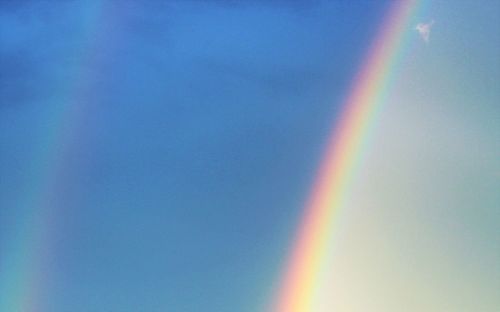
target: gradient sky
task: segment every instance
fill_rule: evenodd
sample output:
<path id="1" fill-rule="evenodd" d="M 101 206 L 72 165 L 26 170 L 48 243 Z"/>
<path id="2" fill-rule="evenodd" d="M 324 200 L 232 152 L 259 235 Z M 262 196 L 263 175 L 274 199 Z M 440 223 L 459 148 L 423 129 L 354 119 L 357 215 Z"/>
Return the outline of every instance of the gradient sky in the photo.
<path id="1" fill-rule="evenodd" d="M 217 312 L 264 311 L 272 297 L 329 135 L 351 83 L 391 1 L 156 1 L 4 1 L 0 2 L 0 291 L 19 295 L 0 295 L 0 308 L 17 306 L 16 301 L 34 301 L 35 311 L 212 311 Z M 351 199 L 341 214 L 332 244 L 331 271 L 325 276 L 318 311 L 496 311 L 500 306 L 500 196 L 500 2 L 493 0 L 478 1 L 440 0 L 423 4 L 417 22 L 435 21 L 427 44 L 415 31 L 405 47 L 386 101 L 370 133 L 370 143 L 354 182 Z"/>

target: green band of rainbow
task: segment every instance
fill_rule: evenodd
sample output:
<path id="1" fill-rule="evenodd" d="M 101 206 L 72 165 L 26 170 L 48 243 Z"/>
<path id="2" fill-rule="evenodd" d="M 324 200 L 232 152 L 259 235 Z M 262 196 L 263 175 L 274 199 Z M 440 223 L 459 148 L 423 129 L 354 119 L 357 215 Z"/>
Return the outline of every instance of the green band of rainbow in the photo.
<path id="1" fill-rule="evenodd" d="M 325 268 L 325 260 L 331 247 L 330 243 L 336 215 L 346 199 L 356 166 L 362 153 L 370 126 L 384 101 L 386 93 L 404 36 L 408 31 L 411 18 L 418 6 L 418 0 L 396 1 L 392 4 L 381 28 L 372 45 L 358 74 L 354 80 L 352 88 L 343 104 L 343 110 L 328 143 L 326 152 L 302 218 L 289 260 L 274 303 L 271 309 L 274 312 L 309 312 L 313 311 L 315 297 L 320 286 L 321 273 Z"/>

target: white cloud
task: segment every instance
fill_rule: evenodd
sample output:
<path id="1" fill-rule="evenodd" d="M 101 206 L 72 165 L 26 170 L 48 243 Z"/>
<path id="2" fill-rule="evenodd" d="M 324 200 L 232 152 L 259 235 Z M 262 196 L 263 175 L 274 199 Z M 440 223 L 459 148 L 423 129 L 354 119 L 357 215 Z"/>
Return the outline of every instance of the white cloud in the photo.
<path id="1" fill-rule="evenodd" d="M 422 38 L 426 43 L 430 41 L 429 40 L 431 28 L 434 23 L 433 19 L 432 21 L 431 21 L 427 23 L 421 23 L 417 24 L 415 28 L 419 33 Z"/>

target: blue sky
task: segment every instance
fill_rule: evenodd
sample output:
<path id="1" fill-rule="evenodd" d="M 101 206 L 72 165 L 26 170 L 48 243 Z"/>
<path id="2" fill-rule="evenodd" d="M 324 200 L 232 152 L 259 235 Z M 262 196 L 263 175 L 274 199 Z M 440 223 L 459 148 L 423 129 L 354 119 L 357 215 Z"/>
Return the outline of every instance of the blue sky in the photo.
<path id="1" fill-rule="evenodd" d="M 54 289 L 49 300 L 52 311 L 134 311 L 237 311 L 253 311 L 264 303 L 274 281 L 310 183 L 325 139 L 341 99 L 383 11 L 379 4 L 361 2 L 356 4 L 283 2 L 183 1 L 163 3 L 115 2 L 103 3 L 104 8 L 88 3 L 36 2 L 2 4 L 1 149 L 0 153 L 2 225 L 13 230 L 19 223 L 19 203 L 36 170 L 29 166 L 41 153 L 38 149 L 53 148 L 50 143 L 42 143 L 49 132 L 74 131 L 69 155 L 62 158 L 66 174 L 65 185 L 54 192 L 59 203 L 53 252 L 57 254 L 50 278 Z M 59 126 L 57 116 L 75 97 L 84 107 L 79 126 Z M 99 21 L 97 10 L 105 11 L 103 20 Z"/>
<path id="2" fill-rule="evenodd" d="M 343 99 L 388 6 L 386 1 L 218 1 L 81 1 L 0 1 L 0 261 L 34 238 L 19 230 L 30 215 L 37 215 L 50 225 L 49 243 L 30 262 L 44 272 L 43 311 L 260 311 L 266 305 L 284 260 L 328 136 Z M 452 3 L 441 1 L 428 8 L 422 20 L 436 19 L 427 47 L 417 36 L 402 71 L 408 79 L 400 79 L 394 100 L 410 93 L 413 100 L 447 104 L 419 107 L 441 121 L 447 120 L 458 129 L 464 145 L 485 138 L 484 158 L 475 154 L 464 158 L 471 161 L 482 160 L 498 169 L 498 146 L 491 137 L 499 128 L 492 115 L 498 114 L 499 52 L 499 5 L 492 1 L 480 6 L 469 1 Z M 405 169 L 415 160 L 398 154 L 396 146 L 412 145 L 394 132 L 428 122 L 418 111 L 389 109 L 384 126 L 379 129 Z M 488 169 L 477 170 L 475 178 L 486 183 L 483 189 L 472 189 L 489 200 L 485 210 L 497 221 L 488 223 L 489 232 L 474 232 L 489 249 L 482 259 L 487 263 L 499 257 L 495 246 L 499 197 L 492 194 L 499 180 L 487 175 Z M 467 136 L 467 128 L 457 127 L 468 120 L 472 125 L 491 124 L 491 128 L 477 127 L 476 135 Z M 446 167 L 436 152 L 429 162 L 437 169 Z M 469 109 L 479 93 L 486 98 L 475 109 Z M 485 228 L 487 217 L 480 216 L 473 229 Z M 440 131 L 442 142 L 453 142 L 453 136 Z M 448 204 L 453 192 L 435 201 Z M 416 80 L 427 86 L 424 91 L 412 84 Z M 450 79 L 466 71 L 459 83 Z M 7 280 L 0 277 L 0 286 L 8 288 Z M 435 216 L 447 220 L 446 210 Z M 430 147 L 417 140 L 413 146 Z M 458 172 L 466 165 L 457 161 Z M 497 262 L 493 275 L 500 276 Z M 465 211 L 457 222 L 468 218 Z"/>

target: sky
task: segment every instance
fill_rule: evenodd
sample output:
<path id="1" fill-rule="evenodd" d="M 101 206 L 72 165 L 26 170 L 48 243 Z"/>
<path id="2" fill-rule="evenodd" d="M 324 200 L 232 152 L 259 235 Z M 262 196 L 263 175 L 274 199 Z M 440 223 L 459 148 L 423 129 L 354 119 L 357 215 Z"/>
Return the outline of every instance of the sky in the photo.
<path id="1" fill-rule="evenodd" d="M 209 1 L 0 1 L 0 311 L 237 311 L 289 312 L 269 310 L 328 141 L 342 113 L 342 105 L 393 1 Z M 399 60 L 392 70 L 384 103 L 372 122 L 346 204 L 338 214 L 334 234 L 329 241 L 329 266 L 317 295 L 314 312 L 350 311 L 496 311 L 500 306 L 500 147 L 500 1 L 439 0 L 422 2 L 409 24 L 407 39 L 398 49 Z"/>

